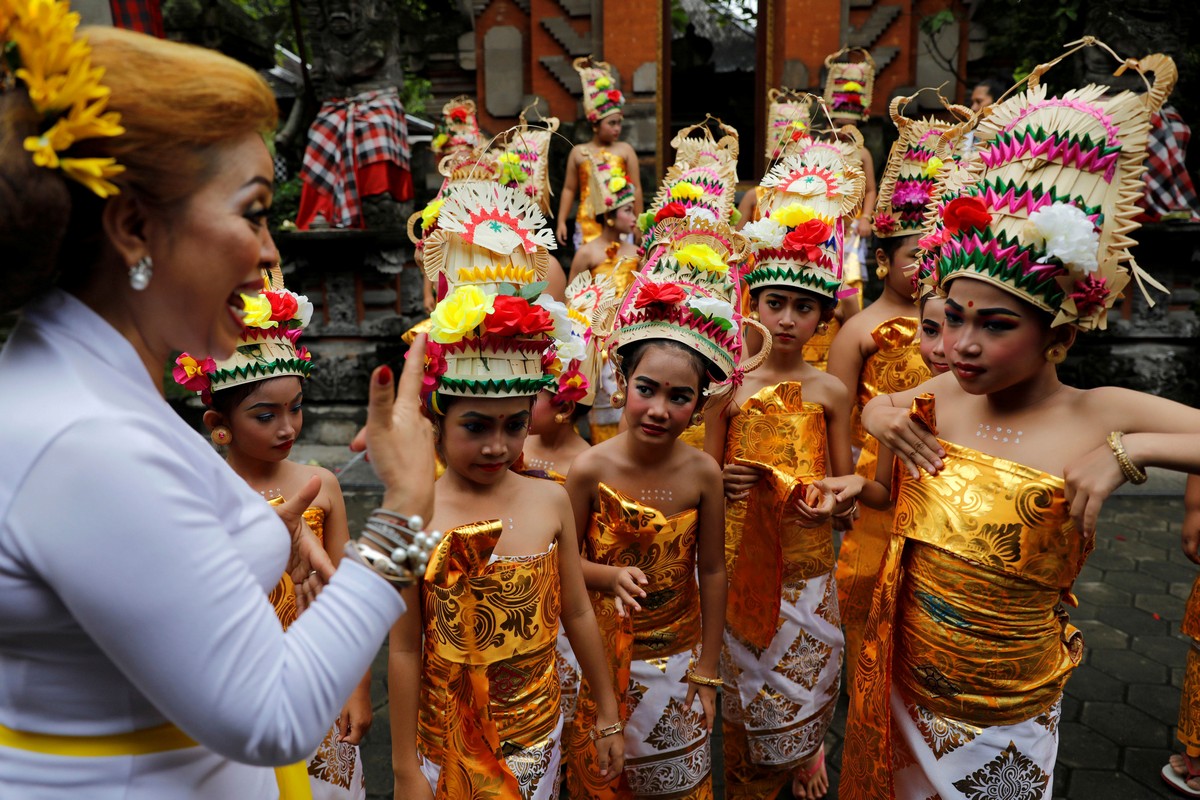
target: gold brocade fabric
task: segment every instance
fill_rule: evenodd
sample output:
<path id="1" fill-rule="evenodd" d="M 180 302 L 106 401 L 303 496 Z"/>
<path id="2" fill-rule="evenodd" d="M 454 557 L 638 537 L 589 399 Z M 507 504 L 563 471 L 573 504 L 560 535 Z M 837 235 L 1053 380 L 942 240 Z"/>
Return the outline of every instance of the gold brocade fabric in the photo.
<path id="1" fill-rule="evenodd" d="M 827 371 L 830 347 L 837 333 L 841 328 L 841 324 L 835 316 L 828 321 L 825 332 L 817 332 L 802 346 L 802 357 L 809 364 L 822 371 Z"/>
<path id="2" fill-rule="evenodd" d="M 690 425 L 683 431 L 679 437 L 679 441 L 703 452 L 705 449 L 706 425 L 702 422 L 700 424 L 694 425 Z"/>
<path id="3" fill-rule="evenodd" d="M 578 183 L 579 189 L 578 208 L 576 221 L 581 233 L 583 243 L 587 243 L 599 236 L 601 231 L 600 224 L 596 221 L 590 199 L 590 191 L 591 183 L 589 175 L 593 158 L 602 159 L 624 172 L 626 168 L 625 159 L 601 148 L 595 156 L 581 158 L 578 165 Z"/>
<path id="4" fill-rule="evenodd" d="M 856 474 L 874 480 L 878 454 L 878 442 L 861 428 L 861 410 L 874 396 L 905 391 L 932 377 L 920 356 L 918 340 L 919 321 L 916 317 L 896 317 L 883 322 L 871 332 L 878 350 L 865 360 L 852 413 L 852 437 L 854 445 L 862 447 L 856 467 Z M 845 536 L 839 552 L 836 577 L 839 605 L 846 637 L 847 676 L 852 679 L 876 581 L 891 531 L 892 511 L 876 511 L 860 504 L 859 517 Z"/>
<path id="5" fill-rule="evenodd" d="M 764 472 L 746 500 L 727 503 L 725 545 L 729 584 L 726 626 L 746 642 L 764 649 L 777 633 L 783 585 L 830 572 L 833 567 L 832 529 L 829 522 L 817 528 L 801 528 L 790 510 L 807 485 L 826 476 L 826 424 L 822 405 L 803 401 L 801 383 L 786 382 L 758 390 L 730 421 L 726 449 L 726 461 L 758 467 Z"/>
<path id="6" fill-rule="evenodd" d="M 616 436 L 619 431 L 619 423 L 607 424 L 602 424 L 589 421 L 590 441 L 593 446 Z"/>
<path id="7" fill-rule="evenodd" d="M 421 591 L 424 627 L 424 653 L 417 741 L 423 756 L 441 767 L 437 798 L 519 798 L 518 781 L 502 758 L 511 752 L 536 746 L 553 734 L 559 720 L 559 690 L 555 652 L 560 612 L 560 587 L 557 550 L 553 545 L 547 553 L 521 558 L 490 558 L 504 527 L 498 519 L 461 526 L 448 531 L 430 559 Z"/>
<path id="8" fill-rule="evenodd" d="M 943 472 L 916 480 L 899 471 L 894 528 L 875 593 L 852 690 L 840 798 L 891 798 L 892 726 L 888 693 L 894 684 L 905 699 L 937 715 L 982 727 L 1018 723 L 1038 715 L 1057 702 L 1067 678 L 1082 656 L 1082 637 L 1068 622 L 1063 603 L 1075 604 L 1069 590 L 1094 543 L 1074 531 L 1060 478 L 952 443 L 941 442 L 947 454 Z M 933 431 L 932 404 L 926 394 L 924 419 Z"/>
<path id="9" fill-rule="evenodd" d="M 626 720 L 640 698 L 630 695 L 630 673 L 632 661 L 657 659 L 690 650 L 701 641 L 701 622 L 696 566 L 697 509 L 690 509 L 669 517 L 622 494 L 602 482 L 598 485 L 599 508 L 592 515 L 584 543 L 584 557 L 593 562 L 614 566 L 632 566 L 641 569 L 647 578 L 647 596 L 639 601 L 642 610 L 619 618 L 612 594 L 591 591 L 590 596 L 605 647 L 622 721 Z M 596 725 L 597 707 L 589 681 L 582 680 L 576 712 L 564 740 L 569 797 L 577 798 L 630 798 L 631 791 L 624 776 L 612 783 L 599 779 L 594 742 L 589 738 Z"/>
<path id="10" fill-rule="evenodd" d="M 606 250 L 606 258 L 590 270 L 595 279 L 608 276 L 615 289 L 617 298 L 623 298 L 632 284 L 639 265 L 639 260 L 637 256 L 629 256 L 622 258 L 618 258 L 617 254 L 620 248 L 621 242 L 612 242 Z"/>
<path id="11" fill-rule="evenodd" d="M 285 573 L 270 593 L 268 598 L 275 610 L 284 630 L 297 619 L 298 611 L 294 585 L 290 576 Z M 309 507 L 304 511 L 303 516 L 316 537 L 323 544 L 323 529 L 325 513 L 323 509 L 316 507 Z M 278 502 L 283 502 L 281 497 Z"/>
<path id="12" fill-rule="evenodd" d="M 1188 748 L 1188 753 L 1194 757 L 1200 754 L 1200 648 L 1200 579 L 1200 575 L 1195 580 L 1185 608 L 1185 612 L 1181 627 L 1182 632 L 1192 640 L 1187 656 L 1186 667 L 1179 710 L 1177 739 Z"/>

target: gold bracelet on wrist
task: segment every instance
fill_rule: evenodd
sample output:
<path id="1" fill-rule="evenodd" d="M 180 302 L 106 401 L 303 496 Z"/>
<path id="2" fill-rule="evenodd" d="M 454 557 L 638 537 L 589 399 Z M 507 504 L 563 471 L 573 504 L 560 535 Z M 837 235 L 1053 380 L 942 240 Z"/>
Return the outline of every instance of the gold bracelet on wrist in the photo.
<path id="1" fill-rule="evenodd" d="M 612 725 L 605 727 L 596 727 L 590 734 L 592 740 L 596 741 L 622 732 L 624 728 L 624 722 L 618 721 Z"/>
<path id="2" fill-rule="evenodd" d="M 692 683 L 699 686 L 703 686 L 715 688 L 719 688 L 723 687 L 723 682 L 721 678 L 717 677 L 710 677 L 699 675 L 695 671 L 689 670 L 686 675 L 688 682 Z"/>
<path id="3" fill-rule="evenodd" d="M 1123 474 L 1130 483 L 1138 485 L 1145 483 L 1148 478 L 1146 471 L 1135 465 L 1126 452 L 1122 442 L 1123 432 L 1114 430 L 1107 438 L 1107 442 L 1114 455 Z"/>

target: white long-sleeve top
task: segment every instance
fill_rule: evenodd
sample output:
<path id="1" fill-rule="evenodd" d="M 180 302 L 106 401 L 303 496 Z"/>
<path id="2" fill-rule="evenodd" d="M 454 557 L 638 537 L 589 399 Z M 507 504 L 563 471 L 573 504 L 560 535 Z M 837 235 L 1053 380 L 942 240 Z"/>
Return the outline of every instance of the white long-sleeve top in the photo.
<path id="1" fill-rule="evenodd" d="M 20 731 L 79 736 L 121 733 L 173 722 L 201 746 L 149 756 L 93 758 L 51 756 L 0 747 L 0 797 L 26 799 L 154 800 L 276 797 L 272 766 L 299 761 L 313 752 L 405 606 L 396 591 L 366 567 L 347 558 L 317 601 L 285 634 L 266 596 L 285 568 L 290 538 L 276 514 L 163 400 L 130 343 L 75 297 L 56 290 L 27 308 L 0 356 L 0 724 Z"/>

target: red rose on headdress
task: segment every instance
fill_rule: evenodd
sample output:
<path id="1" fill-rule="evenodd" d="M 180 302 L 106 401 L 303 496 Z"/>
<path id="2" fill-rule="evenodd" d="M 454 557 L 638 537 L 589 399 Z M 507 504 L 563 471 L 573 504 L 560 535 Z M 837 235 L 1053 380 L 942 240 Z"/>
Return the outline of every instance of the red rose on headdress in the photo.
<path id="1" fill-rule="evenodd" d="M 684 289 L 675 283 L 645 283 L 640 290 L 635 301 L 635 308 L 641 309 L 653 304 L 674 305 L 684 300 L 687 295 Z"/>
<path id="2" fill-rule="evenodd" d="M 612 89 L 605 93 L 609 101 L 613 103 L 619 104 L 623 102 L 623 96 L 619 90 Z"/>
<path id="3" fill-rule="evenodd" d="M 664 206 L 655 214 L 654 220 L 656 224 L 666 218 L 680 217 L 681 218 L 686 216 L 686 208 L 681 202 L 675 201 L 669 203 Z"/>
<path id="4" fill-rule="evenodd" d="M 453 122 L 460 123 L 465 123 L 468 118 L 468 112 L 466 108 L 462 106 L 456 106 L 450 110 L 449 117 Z"/>
<path id="5" fill-rule="evenodd" d="M 950 201 L 943 210 L 942 215 L 945 229 L 952 234 L 957 234 L 969 229 L 984 230 L 992 220 L 992 216 L 983 200 L 977 197 L 969 196 L 960 196 Z"/>
<path id="6" fill-rule="evenodd" d="M 820 260 L 822 256 L 821 245 L 827 242 L 833 234 L 833 227 L 820 219 L 813 218 L 799 225 L 785 236 L 783 242 L 783 248 L 799 253 L 806 261 L 815 262 Z"/>
<path id="7" fill-rule="evenodd" d="M 488 333 L 503 336 L 542 333 L 553 329 L 553 320 L 545 309 L 539 306 L 532 306 L 523 298 L 506 295 L 499 295 L 494 300 L 492 313 L 485 318 L 485 328 Z"/>
<path id="8" fill-rule="evenodd" d="M 264 292 L 270 303 L 271 309 L 271 320 L 277 322 L 290 320 L 296 313 L 298 309 L 298 304 L 294 296 L 289 293 L 283 292 Z"/>

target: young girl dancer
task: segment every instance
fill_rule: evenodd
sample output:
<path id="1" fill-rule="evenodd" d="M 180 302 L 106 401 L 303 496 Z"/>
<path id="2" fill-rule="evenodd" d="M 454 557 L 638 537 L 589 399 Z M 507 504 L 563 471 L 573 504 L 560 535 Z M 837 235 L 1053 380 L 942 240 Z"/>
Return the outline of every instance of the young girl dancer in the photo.
<path id="1" fill-rule="evenodd" d="M 720 470 L 710 457 L 678 442 L 679 436 L 700 412 L 711 379 L 723 381 L 734 374 L 741 341 L 734 306 L 736 265 L 744 256 L 744 238 L 725 227 L 672 218 L 654 233 L 656 244 L 621 308 L 615 333 L 614 357 L 619 359 L 620 394 L 613 401 L 623 408 L 627 430 L 578 457 L 566 482 L 578 527 L 585 534 L 585 574 L 605 639 L 627 722 L 626 768 L 619 782 L 607 787 L 594 781 L 596 753 L 586 732 L 593 727 L 598 690 L 585 680 L 568 742 L 568 785 L 571 798 L 670 796 L 712 798 L 709 734 L 713 722 L 726 597 L 723 533 L 724 506 Z"/>
<path id="2" fill-rule="evenodd" d="M 344 501 L 338 481 L 328 469 L 289 461 L 288 456 L 303 427 L 303 380 L 311 373 L 311 355 L 296 342 L 314 310 L 307 298 L 285 290 L 278 267 L 267 280 L 267 290 L 255 298 L 246 298 L 245 328 L 232 358 L 214 363 L 211 358 L 199 363 L 185 352 L 177 360 L 173 375 L 182 386 L 201 392 L 208 407 L 203 418 L 213 442 L 222 447 L 228 465 L 252 487 L 274 503 L 296 495 L 315 476 L 320 478 L 321 490 L 303 516 L 335 566 L 340 563 L 349 535 Z M 368 670 L 306 767 L 314 800 L 366 798 L 360 745 L 373 720 Z M 269 595 L 285 631 L 300 614 L 295 585 L 286 573 Z"/>
<path id="3" fill-rule="evenodd" d="M 891 114 L 900 134 L 889 155 L 873 220 L 880 245 L 876 251 L 877 275 L 885 282 L 882 295 L 845 324 L 832 345 L 828 371 L 843 381 L 856 397 L 851 444 L 858 449 L 856 473 L 868 479 L 874 476 L 878 444 L 863 432 L 859 418 L 862 407 L 877 394 L 892 393 L 917 386 L 932 376 L 921 356 L 917 336 L 920 325 L 913 286 L 921 231 L 930 202 L 934 199 L 933 184 L 943 165 L 936 149 L 949 124 L 933 119 L 913 121 L 901 115 L 902 108 L 913 98 L 899 97 L 891 103 Z M 852 529 L 847 531 L 838 558 L 838 590 L 846 641 L 848 679 L 856 667 L 861 635 L 891 523 L 890 513 L 862 507 Z"/>
<path id="4" fill-rule="evenodd" d="M 409 605 L 417 609 L 393 629 L 389 665 L 395 794 L 407 798 L 495 797 L 549 800 L 558 796 L 562 725 L 555 645 L 561 620 L 584 672 L 597 687 L 595 782 L 602 782 L 620 771 L 623 751 L 620 722 L 597 629 L 582 578 L 570 504 L 558 485 L 511 472 L 527 433 L 533 397 L 554 379 L 545 370 L 555 356 L 554 321 L 548 312 L 522 296 L 549 268 L 550 233 L 539 230 L 542 215 L 520 194 L 505 186 L 452 187 L 440 212 L 439 230 L 426 240 L 426 267 L 445 279 L 449 291 L 433 312 L 426 368 L 428 401 L 446 470 L 438 482 L 432 526 L 446 530 Z"/>
<path id="5" fill-rule="evenodd" d="M 727 504 L 725 549 L 731 587 L 721 675 L 724 681 L 723 732 L 727 797 L 771 799 L 787 784 L 796 798 L 822 797 L 828 788 L 822 744 L 837 702 L 844 642 L 836 600 L 832 527 L 833 495 L 817 487 L 827 475 L 850 475 L 850 394 L 840 381 L 805 362 L 802 349 L 821 323 L 831 318 L 840 288 L 844 218 L 855 213 L 863 191 L 863 173 L 834 150 L 817 146 L 785 159 L 774 169 L 760 206 L 764 218 L 743 228 L 755 256 L 754 268 L 743 277 L 754 317 L 771 333 L 772 347 L 764 365 L 747 377 L 728 403 L 708 413 L 706 449 L 723 465 Z M 823 192 L 796 194 L 814 175 L 823 182 Z"/>
<path id="6" fill-rule="evenodd" d="M 606 165 L 609 178 L 622 177 L 633 187 L 635 214 L 641 214 L 642 196 L 637 155 L 628 143 L 619 141 L 622 127 L 624 95 L 615 87 L 609 64 L 587 57 L 576 59 L 573 64 L 581 79 L 585 115 L 593 130 L 593 137 L 588 143 L 574 146 L 569 155 L 558 209 L 556 234 L 559 243 L 567 244 L 567 216 L 578 195 L 575 242 L 576 248 L 593 240 L 601 234 L 601 224 L 596 219 L 590 199 L 591 171 L 598 165 Z"/>
<path id="7" fill-rule="evenodd" d="M 1051 796 L 1063 686 L 1083 655 L 1082 636 L 1068 621 L 1071 586 L 1093 545 L 1094 530 L 1074 528 L 1062 479 L 1075 462 L 1107 454 L 1131 481 L 1146 478 L 1122 443 L 1122 432 L 1200 432 L 1200 412 L 1169 401 L 1113 387 L 1078 391 L 1059 382 L 1057 368 L 1078 332 L 1104 327 L 1108 310 L 1131 277 L 1147 280 L 1129 254 L 1150 113 L 1163 103 L 1175 76 L 1169 58 L 1153 57 L 1132 64 L 1155 75 L 1153 89 L 1143 96 L 1092 85 L 1052 98 L 1038 81 L 1046 66 L 1035 69 L 1028 90 L 996 106 L 977 130 L 969 183 L 938 211 L 936 262 L 940 285 L 946 293 L 945 348 L 953 370 L 914 390 L 875 399 L 871 406 L 901 417 L 897 437 L 869 413 L 865 420 L 889 445 L 880 451 L 880 489 L 895 484 L 895 523 L 875 592 L 851 699 L 840 798 L 1019 796 L 1042 798 Z M 944 453 L 938 473 L 912 478 L 907 469 L 893 469 L 892 451 L 910 466 L 916 451 Z"/>

